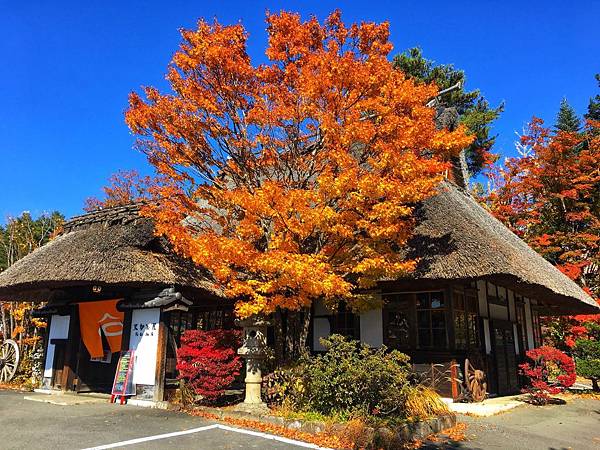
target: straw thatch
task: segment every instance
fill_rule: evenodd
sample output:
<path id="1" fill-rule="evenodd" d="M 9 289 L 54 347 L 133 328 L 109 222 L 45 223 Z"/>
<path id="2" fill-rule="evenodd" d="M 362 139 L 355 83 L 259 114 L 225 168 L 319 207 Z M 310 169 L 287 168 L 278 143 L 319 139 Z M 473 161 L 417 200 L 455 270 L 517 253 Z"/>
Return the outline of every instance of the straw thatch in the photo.
<path id="1" fill-rule="evenodd" d="M 440 185 L 438 194 L 424 202 L 417 210 L 417 225 L 414 236 L 410 243 L 409 256 L 419 259 L 417 270 L 412 276 L 419 279 L 442 280 L 475 279 L 484 278 L 513 289 L 523 295 L 543 301 L 552 313 L 599 313 L 598 304 L 575 283 L 537 253 L 480 205 L 469 195 L 450 182 L 445 182 Z"/>
<path id="2" fill-rule="evenodd" d="M 36 291 L 90 284 L 97 284 L 151 287 L 169 285 L 190 287 L 218 294 L 205 271 L 199 269 L 190 261 L 182 259 L 170 252 L 165 239 L 154 236 L 152 220 L 139 216 L 139 205 L 128 205 L 94 212 L 73 218 L 65 224 L 63 233 L 47 244 L 31 253 L 0 274 L 0 298 L 20 300 Z"/>
<path id="3" fill-rule="evenodd" d="M 483 278 L 511 288 L 523 295 L 541 300 L 555 313 L 600 313 L 596 303 L 572 281 L 540 256 L 477 203 L 471 196 L 451 182 L 445 182 L 440 185 L 438 195 L 429 199 L 417 208 L 417 227 L 406 252 L 407 256 L 420 260 L 414 278 L 425 280 L 473 280 Z M 197 268 L 189 261 L 172 255 L 165 240 L 154 235 L 151 220 L 139 216 L 139 206 L 132 205 L 102 210 L 74 218 L 65 225 L 62 235 L 16 263 L 0 275 L 0 299 L 22 299 L 25 293 L 37 290 L 89 284 L 112 284 L 138 286 L 180 286 L 201 289 L 218 296 L 208 273 Z"/>

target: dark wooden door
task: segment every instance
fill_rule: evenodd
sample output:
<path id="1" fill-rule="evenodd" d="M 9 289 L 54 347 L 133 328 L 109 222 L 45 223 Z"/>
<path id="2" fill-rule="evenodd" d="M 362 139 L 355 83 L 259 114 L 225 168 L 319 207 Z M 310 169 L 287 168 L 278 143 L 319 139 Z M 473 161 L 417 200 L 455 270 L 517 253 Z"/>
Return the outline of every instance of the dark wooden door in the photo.
<path id="1" fill-rule="evenodd" d="M 492 324 L 492 340 L 496 377 L 497 395 L 507 395 L 515 393 L 518 391 L 517 361 L 512 323 L 503 321 L 494 321 Z"/>
<path id="2" fill-rule="evenodd" d="M 54 389 L 58 389 L 62 390 L 64 388 L 63 373 L 64 375 L 65 357 L 67 340 L 53 340 L 54 349 L 54 353 L 52 367 L 52 376 L 51 385 Z"/>

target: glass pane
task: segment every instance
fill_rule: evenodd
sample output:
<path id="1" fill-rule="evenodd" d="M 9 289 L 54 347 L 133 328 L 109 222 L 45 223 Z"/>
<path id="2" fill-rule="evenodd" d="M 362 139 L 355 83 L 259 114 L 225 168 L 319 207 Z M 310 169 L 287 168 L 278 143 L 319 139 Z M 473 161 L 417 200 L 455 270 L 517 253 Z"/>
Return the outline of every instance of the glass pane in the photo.
<path id="1" fill-rule="evenodd" d="M 477 297 L 473 296 L 468 296 L 466 299 L 467 306 L 467 310 L 470 312 L 477 312 L 477 305 L 478 301 Z"/>
<path id="2" fill-rule="evenodd" d="M 392 346 L 405 347 L 409 345 L 409 325 L 407 315 L 401 311 L 390 311 L 388 314 L 388 321 L 387 336 L 388 340 Z"/>
<path id="3" fill-rule="evenodd" d="M 421 328 L 429 328 L 430 326 L 430 311 L 418 311 L 417 315 L 418 323 L 418 327 Z"/>
<path id="4" fill-rule="evenodd" d="M 433 338 L 433 346 L 436 348 L 445 348 L 447 347 L 446 336 L 446 330 L 444 329 L 434 329 L 432 330 Z"/>
<path id="5" fill-rule="evenodd" d="M 444 330 L 446 326 L 445 317 L 445 312 L 443 311 L 432 311 L 431 314 L 431 324 L 432 328 L 444 328 Z"/>
<path id="6" fill-rule="evenodd" d="M 419 329 L 418 333 L 419 345 L 421 347 L 430 347 L 431 345 L 431 341 L 430 330 L 428 329 Z"/>
<path id="7" fill-rule="evenodd" d="M 442 308 L 445 306 L 444 303 L 444 299 L 443 292 L 432 292 L 431 295 L 431 308 L 433 309 Z"/>
<path id="8" fill-rule="evenodd" d="M 460 293 L 455 292 L 453 295 L 454 301 L 454 308 L 458 310 L 464 310 L 465 305 L 464 304 L 464 298 L 462 294 Z"/>
<path id="9" fill-rule="evenodd" d="M 430 308 L 429 295 L 430 294 L 426 292 L 424 293 L 418 293 L 417 296 L 417 308 L 420 309 L 426 309 Z"/>

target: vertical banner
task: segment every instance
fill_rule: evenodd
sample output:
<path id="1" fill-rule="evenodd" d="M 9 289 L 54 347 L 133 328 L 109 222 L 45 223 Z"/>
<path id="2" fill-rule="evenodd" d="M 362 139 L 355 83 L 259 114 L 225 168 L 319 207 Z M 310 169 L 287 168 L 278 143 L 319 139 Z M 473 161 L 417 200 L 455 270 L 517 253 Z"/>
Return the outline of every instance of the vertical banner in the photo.
<path id="1" fill-rule="evenodd" d="M 80 327 L 82 339 L 89 353 L 92 358 L 102 358 L 104 354 L 102 342 L 102 334 L 106 337 L 112 353 L 119 352 L 121 348 L 124 314 L 116 309 L 116 304 L 121 299 L 80 303 L 79 304 Z"/>
<path id="2" fill-rule="evenodd" d="M 137 309 L 132 312 L 132 318 L 129 349 L 134 351 L 133 384 L 151 385 L 155 385 L 155 377 L 157 358 L 159 326 L 160 326 L 160 308 L 153 308 L 151 309 Z"/>

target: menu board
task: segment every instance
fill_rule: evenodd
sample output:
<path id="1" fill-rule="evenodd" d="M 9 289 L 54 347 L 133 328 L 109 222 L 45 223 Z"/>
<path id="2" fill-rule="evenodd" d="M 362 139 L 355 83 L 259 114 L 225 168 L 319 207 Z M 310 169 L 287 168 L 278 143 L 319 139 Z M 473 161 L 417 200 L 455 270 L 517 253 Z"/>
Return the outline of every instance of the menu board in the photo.
<path id="1" fill-rule="evenodd" d="M 133 382 L 133 374 L 134 352 L 133 350 L 127 350 L 120 353 L 111 394 L 112 394 L 111 402 L 117 396 L 121 396 L 121 404 L 125 396 L 132 396 L 136 394 L 135 386 Z"/>

